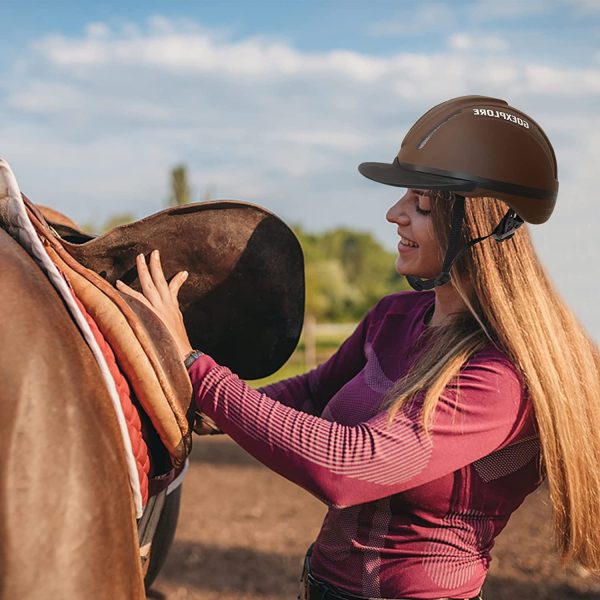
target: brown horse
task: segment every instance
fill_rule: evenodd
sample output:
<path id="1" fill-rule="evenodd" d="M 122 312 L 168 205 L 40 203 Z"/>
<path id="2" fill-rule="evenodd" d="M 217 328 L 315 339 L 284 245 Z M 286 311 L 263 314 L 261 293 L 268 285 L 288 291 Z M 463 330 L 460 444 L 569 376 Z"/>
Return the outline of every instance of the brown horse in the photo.
<path id="1" fill-rule="evenodd" d="M 0 599 L 144 598 L 144 583 L 149 586 L 163 563 L 175 532 L 181 487 L 167 495 L 152 544 L 145 582 L 140 557 L 138 528 L 122 435 L 99 366 L 62 299 L 27 251 L 15 239 L 28 235 L 6 199 L 22 198 L 7 164 L 0 160 L 0 311 L 0 455 Z M 191 339 L 202 339 L 204 349 L 248 378 L 261 377 L 277 369 L 294 349 L 301 329 L 304 299 L 302 255 L 296 238 L 282 222 L 262 208 L 230 200 L 169 210 L 96 238 L 78 230 L 72 222 L 55 222 L 55 229 L 43 230 L 47 239 L 63 226 L 61 242 L 76 261 L 113 283 L 119 278 L 137 287 L 133 265 L 137 254 L 160 246 L 166 267 L 173 272 L 189 268 L 191 284 L 183 301 L 184 316 Z M 168 340 L 158 336 L 165 361 L 170 353 Z M 231 330 L 238 336 L 233 348 Z M 188 252 L 181 258 L 181 246 Z"/>
<path id="2" fill-rule="evenodd" d="M 138 549 L 137 532 L 121 435 L 97 364 L 58 294 L 32 259 L 4 230 L 0 229 L 0 272 L 2 276 L 0 303 L 2 322 L 0 329 L 0 486 L 0 599 L 16 599 L 145 598 L 144 585 Z"/>

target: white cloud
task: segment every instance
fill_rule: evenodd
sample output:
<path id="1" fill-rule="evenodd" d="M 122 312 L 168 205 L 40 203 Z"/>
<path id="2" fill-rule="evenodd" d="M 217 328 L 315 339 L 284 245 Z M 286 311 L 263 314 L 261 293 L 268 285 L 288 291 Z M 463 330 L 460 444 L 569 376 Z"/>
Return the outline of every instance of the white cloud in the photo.
<path id="1" fill-rule="evenodd" d="M 381 72 L 381 60 L 348 51 L 334 51 L 323 54 L 303 54 L 283 43 L 257 37 L 248 38 L 240 41 L 223 41 L 217 36 L 198 28 L 189 27 L 185 31 L 176 31 L 167 19 L 155 17 L 151 20 L 148 32 L 142 33 L 137 30 L 125 29 L 122 33 L 112 32 L 105 26 L 97 23 L 89 28 L 85 37 L 76 39 L 56 35 L 47 37 L 37 44 L 37 48 L 50 64 L 60 68 L 78 67 L 99 68 L 114 65 L 158 69 L 169 72 L 209 73 L 234 76 L 269 78 L 276 76 L 294 76 L 304 73 L 320 74 L 335 70 L 362 81 L 368 80 Z"/>
<path id="2" fill-rule="evenodd" d="M 476 35 L 464 33 L 458 33 L 451 35 L 448 39 L 448 45 L 452 50 L 467 51 L 490 51 L 495 52 L 508 50 L 509 46 L 508 42 L 498 36 L 492 35 Z"/>
<path id="3" fill-rule="evenodd" d="M 110 30 L 106 24 L 101 22 L 92 22 L 85 27 L 85 31 L 88 36 L 93 37 L 98 37 L 100 38 L 108 36 L 110 32 Z"/>
<path id="4" fill-rule="evenodd" d="M 578 68 L 557 68 L 544 65 L 528 65 L 525 71 L 531 90 L 541 94 L 566 97 L 571 96 L 576 97 L 600 95 L 600 69 L 588 68 L 584 69 Z"/>
<path id="5" fill-rule="evenodd" d="M 600 261 L 600 244 L 592 226 L 600 216 L 593 195 L 600 156 L 599 122 L 596 109 L 600 95 L 600 66 L 584 68 L 552 66 L 540 60 L 533 62 L 508 52 L 501 37 L 458 33 L 449 40 L 450 50 L 432 53 L 400 51 L 385 58 L 349 51 L 303 52 L 282 41 L 256 37 L 233 40 L 224 32 L 211 32 L 191 22 L 180 23 L 157 17 L 146 25 L 131 24 L 112 29 L 101 23 L 90 24 L 81 37 L 48 36 L 26 50 L 1 82 L 0 107 L 4 116 L 1 153 L 10 161 L 25 192 L 35 200 L 52 205 L 80 221 L 103 220 L 112 213 L 128 211 L 140 216 L 160 210 L 168 196 L 168 171 L 175 163 L 187 163 L 197 200 L 210 188 L 219 197 L 238 198 L 261 203 L 291 222 L 302 222 L 312 230 L 340 224 L 371 230 L 392 247 L 395 229 L 384 221 L 385 210 L 397 198 L 398 190 L 363 180 L 355 169 L 361 161 L 392 160 L 407 129 L 427 108 L 450 97 L 474 93 L 505 98 L 535 118 L 552 138 L 558 156 L 561 191 L 557 215 L 536 232 L 543 257 L 568 295 L 575 284 L 597 299 L 600 289 L 586 274 Z M 600 339 L 600 325 L 592 307 L 579 299 L 579 310 Z M 554 242 L 564 236 L 565 225 L 575 234 L 567 246 Z M 584 256 L 584 267 L 572 267 Z M 487 42 L 487 52 L 477 51 Z"/>

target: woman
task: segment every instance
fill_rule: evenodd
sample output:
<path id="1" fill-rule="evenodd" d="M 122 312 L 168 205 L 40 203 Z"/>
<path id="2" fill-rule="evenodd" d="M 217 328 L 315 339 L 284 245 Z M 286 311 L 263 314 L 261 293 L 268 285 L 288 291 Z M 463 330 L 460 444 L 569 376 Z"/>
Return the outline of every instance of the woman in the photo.
<path id="1" fill-rule="evenodd" d="M 386 215 L 400 235 L 396 268 L 419 291 L 398 293 L 381 299 L 328 361 L 306 374 L 253 391 L 227 369 L 189 347 L 176 296 L 187 274 L 179 274 L 167 285 L 155 252 L 148 267 L 138 256 L 138 268 L 145 299 L 169 326 L 189 367 L 197 408 L 260 461 L 329 504 L 329 510 L 310 557 L 304 592 L 307 598 L 480 598 L 494 540 L 523 499 L 547 478 L 554 510 L 557 540 L 562 554 L 598 571 L 600 563 L 600 436 L 593 435 L 600 420 L 600 375 L 598 350 L 550 283 L 535 254 L 524 222 L 541 223 L 549 218 L 557 196 L 556 163 L 551 145 L 535 121 L 500 100 L 469 95 L 433 107 L 411 127 L 393 164 L 362 163 L 360 172 L 376 181 L 409 189 Z"/>

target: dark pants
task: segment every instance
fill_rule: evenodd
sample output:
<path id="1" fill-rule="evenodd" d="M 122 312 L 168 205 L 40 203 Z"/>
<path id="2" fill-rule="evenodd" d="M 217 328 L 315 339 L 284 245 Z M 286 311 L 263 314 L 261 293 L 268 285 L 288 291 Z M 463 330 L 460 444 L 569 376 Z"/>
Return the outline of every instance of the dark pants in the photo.
<path id="1" fill-rule="evenodd" d="M 372 600 L 346 592 L 327 583 L 318 580 L 312 575 L 310 567 L 310 558 L 312 550 L 312 544 L 308 550 L 305 558 L 304 563 L 300 586 L 300 591 L 298 596 L 298 600 Z M 458 600 L 484 600 L 481 591 L 477 596 L 469 599 L 455 599 Z M 434 600 L 456 600 L 447 598 L 431 599 Z M 394 600 L 413 600 L 415 599 L 400 598 Z"/>

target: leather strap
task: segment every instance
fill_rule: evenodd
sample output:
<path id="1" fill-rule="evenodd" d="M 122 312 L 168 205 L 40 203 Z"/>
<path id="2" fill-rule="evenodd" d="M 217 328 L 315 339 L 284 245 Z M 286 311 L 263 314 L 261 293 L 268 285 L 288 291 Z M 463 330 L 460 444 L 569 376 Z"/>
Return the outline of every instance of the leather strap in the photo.
<path id="1" fill-rule="evenodd" d="M 140 551 L 140 557 L 142 561 L 142 565 L 147 569 L 150 556 L 151 547 L 154 537 L 162 512 L 167 493 L 166 488 L 158 494 L 150 497 L 141 518 L 138 522 L 138 531 Z"/>

